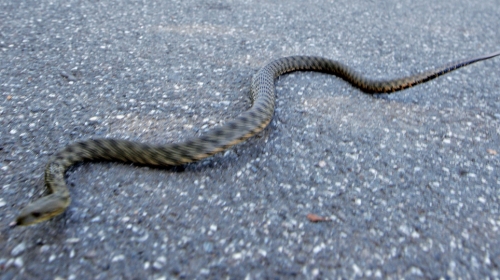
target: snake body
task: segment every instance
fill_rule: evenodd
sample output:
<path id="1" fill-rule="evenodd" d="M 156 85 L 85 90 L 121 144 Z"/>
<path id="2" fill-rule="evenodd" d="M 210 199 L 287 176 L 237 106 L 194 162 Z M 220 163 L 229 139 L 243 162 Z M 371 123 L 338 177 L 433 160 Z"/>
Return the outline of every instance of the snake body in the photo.
<path id="1" fill-rule="evenodd" d="M 340 77 L 364 91 L 371 93 L 386 93 L 398 91 L 430 80 L 464 66 L 500 55 L 500 51 L 494 53 L 465 60 L 408 77 L 385 81 L 373 80 L 364 77 L 342 63 L 322 57 L 300 56 L 284 57 L 272 61 L 259 70 L 253 78 L 251 85 L 251 96 L 253 103 L 250 109 L 219 127 L 212 129 L 202 136 L 190 139 L 184 142 L 157 146 L 143 143 L 114 139 L 97 139 L 77 142 L 67 146 L 53 156 L 47 165 L 45 171 L 45 183 L 51 193 L 24 207 L 14 222 L 12 226 L 33 224 L 47 220 L 64 212 L 69 205 L 71 200 L 64 178 L 65 172 L 69 167 L 77 162 L 88 160 L 111 161 L 142 164 L 156 166 L 172 166 L 179 165 L 200 160 L 222 151 L 253 136 L 265 128 L 271 120 L 275 109 L 275 95 L 274 82 L 277 77 L 283 74 L 295 71 L 313 71 L 329 73 Z"/>

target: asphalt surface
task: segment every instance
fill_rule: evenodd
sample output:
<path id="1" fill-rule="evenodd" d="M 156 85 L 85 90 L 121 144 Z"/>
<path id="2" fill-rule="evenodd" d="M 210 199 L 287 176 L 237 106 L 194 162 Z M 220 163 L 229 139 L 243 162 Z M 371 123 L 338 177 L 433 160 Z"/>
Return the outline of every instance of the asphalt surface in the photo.
<path id="1" fill-rule="evenodd" d="M 318 55 L 336 59 L 371 77 L 401 77 L 457 60 L 500 50 L 500 6 L 498 0 L 402 1 L 221 1 L 184 0 L 180 1 L 0 1 L 0 8 L 0 279 L 129 279 L 210 278 L 215 279 L 338 278 L 500 278 L 500 57 L 477 63 L 427 83 L 392 95 L 367 95 L 338 78 L 318 73 L 295 73 L 280 77 L 276 84 L 278 99 L 275 116 L 269 127 L 255 138 L 201 162 L 177 168 L 163 169 L 113 163 L 83 163 L 70 168 L 67 178 L 73 200 L 65 214 L 36 226 L 10 229 L 9 225 L 21 207 L 44 194 L 43 169 L 50 156 L 69 143 L 88 138 L 113 137 L 159 143 L 172 142 L 197 135 L 232 118 L 250 106 L 249 89 L 252 75 L 270 60 L 287 55 Z M 327 220 L 313 223 L 307 214 L 316 215 Z"/>

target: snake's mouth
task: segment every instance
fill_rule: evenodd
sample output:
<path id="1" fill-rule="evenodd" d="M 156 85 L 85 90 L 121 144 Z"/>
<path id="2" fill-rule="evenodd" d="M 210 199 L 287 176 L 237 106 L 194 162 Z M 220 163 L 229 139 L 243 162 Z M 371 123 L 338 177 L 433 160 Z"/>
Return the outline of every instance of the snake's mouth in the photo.
<path id="1" fill-rule="evenodd" d="M 60 193 L 54 193 L 47 196 L 41 198 L 23 208 L 20 213 L 17 217 L 16 220 L 9 224 L 11 228 L 19 226 L 26 226 L 38 223 L 44 221 L 61 214 L 67 207 L 71 201 L 69 196 L 58 194 Z"/>

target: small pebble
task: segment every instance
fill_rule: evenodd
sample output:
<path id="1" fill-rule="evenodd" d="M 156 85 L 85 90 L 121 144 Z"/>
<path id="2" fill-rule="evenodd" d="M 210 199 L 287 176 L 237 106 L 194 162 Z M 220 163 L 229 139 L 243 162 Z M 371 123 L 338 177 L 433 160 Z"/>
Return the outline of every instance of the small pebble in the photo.
<path id="1" fill-rule="evenodd" d="M 112 260 L 112 262 L 116 262 L 121 261 L 125 259 L 124 255 L 116 255 L 118 256 L 114 256 Z"/>
<path id="2" fill-rule="evenodd" d="M 81 240 L 78 238 L 68 238 L 66 241 L 66 243 L 69 243 L 74 244 L 72 243 L 77 243 Z"/>
<path id="3" fill-rule="evenodd" d="M 11 250 L 11 255 L 13 256 L 17 256 L 25 251 L 26 248 L 25 243 L 21 243 L 19 244 L 13 248 L 12 252 Z"/>
<path id="4" fill-rule="evenodd" d="M 167 260 L 165 256 L 160 256 L 153 264 L 153 268 L 157 269 L 158 270 L 162 268 L 166 263 Z"/>
<path id="5" fill-rule="evenodd" d="M 205 252 L 210 253 L 214 252 L 213 251 L 213 247 L 214 249 L 213 243 L 209 242 L 205 242 L 203 245 L 203 247 L 205 251 Z"/>
<path id="6" fill-rule="evenodd" d="M 22 267 L 23 267 L 24 263 L 22 257 L 19 257 L 14 260 L 14 265 L 19 268 Z"/>

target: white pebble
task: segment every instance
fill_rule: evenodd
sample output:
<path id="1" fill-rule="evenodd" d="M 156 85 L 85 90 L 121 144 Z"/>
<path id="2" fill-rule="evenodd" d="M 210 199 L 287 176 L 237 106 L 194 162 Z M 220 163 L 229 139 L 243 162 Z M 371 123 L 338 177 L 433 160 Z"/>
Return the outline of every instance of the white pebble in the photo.
<path id="1" fill-rule="evenodd" d="M 232 255 L 233 259 L 241 259 L 242 258 L 242 254 L 240 253 L 235 253 Z"/>
<path id="2" fill-rule="evenodd" d="M 14 260 L 14 265 L 19 268 L 23 266 L 24 264 L 23 259 L 22 261 L 22 257 L 19 257 Z"/>
<path id="3" fill-rule="evenodd" d="M 123 255 L 116 255 L 118 256 L 114 256 L 112 260 L 112 262 L 116 262 L 121 261 L 125 259 L 125 256 Z"/>
<path id="4" fill-rule="evenodd" d="M 402 225 L 401 224 L 399 228 L 398 228 L 400 232 L 408 236 L 409 234 L 410 236 L 410 231 L 411 231 L 409 227 L 407 225 L 403 224 Z"/>
<path id="5" fill-rule="evenodd" d="M 42 247 L 41 245 L 40 252 L 43 253 L 50 251 L 51 247 L 52 246 L 47 245 L 43 245 Z"/>
<path id="6" fill-rule="evenodd" d="M 77 243 L 81 240 L 78 238 L 68 238 L 66 241 L 66 243 L 69 243 L 74 244 L 72 243 Z"/>
<path id="7" fill-rule="evenodd" d="M 25 243 L 21 243 L 19 244 L 13 248 L 12 252 L 11 250 L 11 255 L 13 256 L 17 256 L 25 251 L 26 247 Z"/>
<path id="8" fill-rule="evenodd" d="M 160 269 L 166 264 L 167 260 L 165 256 L 161 256 L 153 263 L 153 267 L 158 270 Z"/>
<path id="9" fill-rule="evenodd" d="M 313 248 L 313 253 L 316 254 L 323 250 L 323 244 L 321 244 Z"/>
<path id="10" fill-rule="evenodd" d="M 263 255 L 261 256 L 266 257 L 267 255 L 267 251 L 263 250 L 264 249 L 259 249 L 258 251 L 260 255 Z"/>

